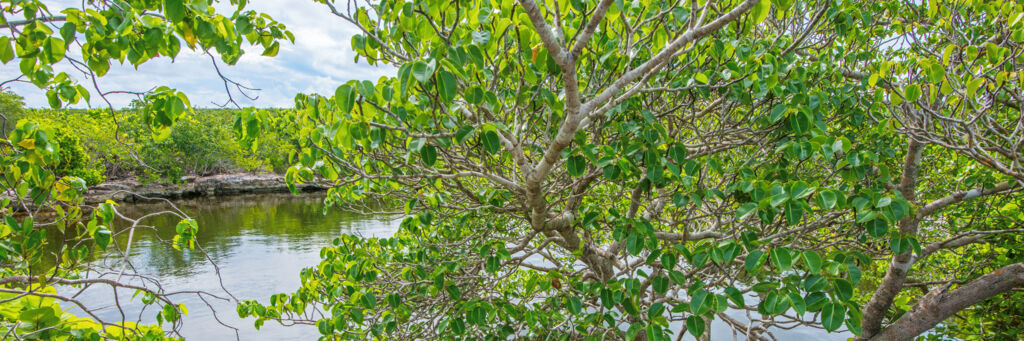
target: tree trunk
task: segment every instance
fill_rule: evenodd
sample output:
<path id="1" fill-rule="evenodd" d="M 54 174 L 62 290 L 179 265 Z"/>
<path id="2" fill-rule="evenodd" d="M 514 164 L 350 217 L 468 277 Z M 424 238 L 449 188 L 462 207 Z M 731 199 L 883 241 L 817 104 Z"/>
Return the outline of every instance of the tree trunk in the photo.
<path id="1" fill-rule="evenodd" d="M 873 341 L 883 341 L 910 340 L 927 331 L 954 314 L 981 301 L 1020 286 L 1024 286 L 1024 263 L 1017 263 L 996 270 L 966 284 L 953 291 L 948 292 L 948 287 L 943 287 L 933 290 L 927 294 L 908 312 L 901 317 L 894 323 L 869 339 Z"/>

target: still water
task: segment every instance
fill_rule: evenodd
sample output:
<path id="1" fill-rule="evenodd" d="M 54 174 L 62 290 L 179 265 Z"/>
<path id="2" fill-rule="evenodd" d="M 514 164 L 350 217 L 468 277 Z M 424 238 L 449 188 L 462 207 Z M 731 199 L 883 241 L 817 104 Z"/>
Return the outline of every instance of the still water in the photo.
<path id="1" fill-rule="evenodd" d="M 144 221 L 158 230 L 136 229 L 130 253 L 131 264 L 137 272 L 157 279 L 166 291 L 204 291 L 223 297 L 228 297 L 225 289 L 240 300 L 254 299 L 266 304 L 272 294 L 293 292 L 299 285 L 299 270 L 319 264 L 319 250 L 341 234 L 357 234 L 365 236 L 390 236 L 397 228 L 401 220 L 359 215 L 337 210 L 323 212 L 322 197 L 315 195 L 293 196 L 289 194 L 273 194 L 175 201 L 175 205 L 197 220 L 200 229 L 197 238 L 206 255 L 199 252 L 176 250 L 164 242 L 173 239 L 178 218 L 167 215 L 150 218 Z M 254 319 L 238 319 L 234 302 L 203 296 L 213 309 L 197 295 L 182 295 L 175 299 L 188 307 L 189 314 L 185 316 L 181 334 L 189 340 L 316 340 L 320 335 L 315 327 L 305 326 L 284 327 L 269 320 L 258 332 L 253 325 Z M 121 311 L 114 307 L 110 289 L 97 287 L 78 296 L 88 307 L 104 306 L 98 316 L 113 321 L 121 321 Z M 132 292 L 119 292 L 118 296 L 128 321 L 138 321 L 142 307 L 139 297 L 132 300 Z M 118 210 L 130 218 L 168 209 L 166 204 L 121 205 Z M 141 313 L 142 322 L 153 322 L 158 308 L 152 306 Z M 97 262 L 117 270 L 121 264 L 119 258 Z M 128 233 L 120 233 L 117 238 L 119 245 L 126 245 Z M 239 333 L 221 324 L 218 320 L 237 329 Z"/>
<path id="2" fill-rule="evenodd" d="M 198 240 L 205 253 L 175 250 L 169 245 L 179 218 L 167 215 L 147 219 L 143 222 L 154 227 L 156 232 L 150 229 L 137 229 L 131 244 L 130 263 L 137 273 L 152 277 L 161 284 L 166 292 L 183 291 L 203 291 L 226 298 L 232 295 L 239 300 L 257 300 L 265 304 L 272 294 L 293 292 L 299 286 L 299 270 L 318 264 L 320 250 L 341 234 L 356 234 L 368 237 L 387 237 L 397 230 L 400 221 L 398 217 L 378 217 L 354 214 L 335 209 L 323 212 L 322 197 L 314 194 L 295 196 L 288 194 L 272 194 L 198 199 L 174 202 L 178 207 L 197 220 L 200 229 Z M 253 319 L 238 319 L 234 301 L 217 299 L 210 296 L 182 295 L 174 299 L 186 305 L 189 311 L 179 332 L 189 340 L 316 340 L 320 335 L 315 327 L 303 325 L 286 327 L 269 320 L 258 332 L 253 325 Z M 105 307 L 98 311 L 98 316 L 109 321 L 122 321 L 122 311 L 126 320 L 153 324 L 157 309 L 153 306 L 144 309 L 139 297 L 132 299 L 132 292 L 122 291 L 117 294 L 122 310 L 115 307 L 110 289 L 98 286 L 77 295 L 89 307 Z M 828 334 L 812 328 L 796 328 L 791 330 L 772 330 L 781 339 L 846 340 L 850 334 Z M 129 217 L 138 217 L 169 208 L 166 204 L 136 204 L 119 206 L 118 211 Z M 733 332 L 724 323 L 716 319 L 712 324 L 712 340 L 734 340 Z M 123 258 L 117 256 L 95 262 L 99 266 L 119 271 Z M 121 232 L 115 238 L 121 247 L 127 243 L 129 233 Z M 729 312 L 735 319 L 746 321 L 745 313 Z M 71 288 L 63 288 L 64 293 L 74 294 Z M 73 313 L 82 314 L 78 310 L 67 308 Z"/>

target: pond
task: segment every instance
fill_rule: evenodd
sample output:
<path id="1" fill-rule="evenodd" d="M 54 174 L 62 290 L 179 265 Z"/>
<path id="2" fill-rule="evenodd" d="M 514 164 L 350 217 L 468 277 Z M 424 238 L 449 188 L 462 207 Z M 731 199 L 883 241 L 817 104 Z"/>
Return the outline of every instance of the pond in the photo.
<path id="1" fill-rule="evenodd" d="M 166 214 L 145 220 L 160 232 L 154 234 L 151 230 L 137 229 L 130 253 L 131 263 L 138 273 L 150 276 L 159 281 L 166 291 L 200 290 L 227 298 L 224 288 L 240 300 L 254 299 L 266 303 L 272 294 L 292 292 L 299 287 L 299 270 L 318 264 L 320 248 L 330 245 L 334 238 L 345 233 L 354 233 L 366 236 L 390 236 L 397 228 L 400 220 L 364 216 L 336 210 L 323 211 L 322 197 L 317 195 L 269 194 L 197 199 L 176 201 L 175 205 L 197 220 L 200 230 L 197 238 L 206 255 L 199 252 L 175 250 L 165 243 L 173 238 L 177 218 Z M 303 326 L 284 327 L 269 321 L 258 332 L 253 325 L 253 319 L 242 320 L 237 316 L 234 303 L 204 296 L 212 309 L 196 295 L 183 295 L 176 298 L 189 309 L 181 333 L 189 340 L 236 340 L 235 331 L 222 325 L 217 319 L 238 329 L 238 337 L 242 340 L 316 340 L 320 335 L 315 327 Z M 112 296 L 109 288 L 96 287 L 81 294 L 78 298 L 90 307 L 102 306 L 98 316 L 113 321 L 121 321 L 121 311 L 113 307 Z M 128 204 L 118 207 L 119 211 L 130 217 L 138 217 L 148 213 L 168 209 L 166 204 Z M 131 300 L 133 292 L 125 291 L 118 294 L 128 321 L 137 321 L 142 305 L 139 298 Z M 152 306 L 142 313 L 143 322 L 153 322 L 157 309 Z M 102 262 L 115 269 L 120 267 L 119 259 L 108 259 Z M 122 233 L 117 238 L 121 246 L 127 242 L 128 233 Z"/>
<path id="2" fill-rule="evenodd" d="M 397 230 L 400 218 L 359 215 L 334 209 L 324 212 L 321 196 L 314 194 L 295 196 L 288 194 L 263 194 L 175 201 L 175 205 L 197 220 L 200 227 L 198 240 L 205 253 L 175 250 L 169 246 L 178 219 L 168 215 L 146 219 L 158 232 L 140 229 L 134 234 L 130 256 L 131 264 L 137 272 L 159 281 L 166 291 L 204 291 L 227 298 L 228 292 L 240 300 L 254 299 L 266 303 L 272 294 L 293 292 L 299 286 L 299 270 L 318 264 L 320 250 L 341 234 L 356 234 L 368 237 L 387 237 Z M 189 308 L 180 333 L 189 340 L 316 340 L 320 335 L 315 327 L 302 325 L 285 327 L 269 320 L 259 331 L 254 328 L 252 319 L 238 319 L 233 302 L 207 296 L 183 295 L 175 298 Z M 110 289 L 97 286 L 78 295 L 79 299 L 89 307 L 99 307 L 98 316 L 111 321 L 121 321 L 122 311 L 115 307 Z M 142 323 L 153 323 L 157 310 L 152 306 L 144 310 L 139 298 L 132 299 L 133 292 L 121 290 L 117 296 L 127 321 L 137 321 L 141 315 Z M 827 334 L 817 329 L 796 328 L 791 330 L 773 330 L 779 339 L 846 340 L 851 334 Z M 131 218 L 167 209 L 167 204 L 125 204 L 118 210 Z M 733 340 L 733 333 L 723 322 L 716 320 L 712 325 L 712 340 Z M 119 257 L 98 261 L 96 265 L 119 269 L 122 264 Z M 127 242 L 128 233 L 120 233 L 116 239 L 121 246 Z M 738 311 L 729 315 L 746 322 L 746 316 Z M 72 313 L 81 314 L 81 310 L 69 309 Z M 64 293 L 73 293 L 70 288 L 63 288 Z"/>

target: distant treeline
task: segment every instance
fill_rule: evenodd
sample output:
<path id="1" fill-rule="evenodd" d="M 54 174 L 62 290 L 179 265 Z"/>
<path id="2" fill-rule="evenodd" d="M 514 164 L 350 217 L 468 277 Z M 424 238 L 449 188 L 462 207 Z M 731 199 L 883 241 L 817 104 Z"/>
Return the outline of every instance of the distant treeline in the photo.
<path id="1" fill-rule="evenodd" d="M 296 148 L 292 138 L 284 129 L 265 129 L 257 143 L 251 147 L 238 139 L 233 128 L 237 111 L 228 109 L 197 109 L 180 118 L 167 138 L 157 140 L 144 122 L 143 112 L 135 106 L 115 112 L 112 118 L 110 110 L 92 110 L 74 109 L 60 110 L 24 108 L 21 97 L 9 92 L 0 92 L 0 112 L 8 119 L 4 123 L 4 133 L 10 132 L 19 120 L 28 119 L 45 127 L 61 147 L 61 161 L 57 168 L 58 174 L 78 176 L 91 185 L 107 180 L 135 177 L 142 181 L 176 182 L 184 176 L 200 176 L 231 172 L 282 172 L 290 165 L 289 158 Z"/>

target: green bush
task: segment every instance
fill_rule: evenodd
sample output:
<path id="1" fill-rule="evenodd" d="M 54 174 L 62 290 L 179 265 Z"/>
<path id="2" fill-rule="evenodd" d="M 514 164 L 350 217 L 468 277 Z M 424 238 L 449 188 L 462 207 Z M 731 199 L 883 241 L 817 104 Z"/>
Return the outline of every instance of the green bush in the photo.
<path id="1" fill-rule="evenodd" d="M 21 109 L 18 95 L 7 94 L 7 100 L 15 110 L 4 109 L 12 123 L 19 119 L 26 119 L 37 122 L 54 133 L 58 144 L 64 147 L 60 158 L 65 161 L 58 168 L 58 174 L 78 176 L 91 185 L 101 182 L 105 179 L 132 176 L 148 182 L 174 182 L 187 175 L 208 175 L 229 172 L 249 171 L 264 172 L 282 172 L 292 164 L 291 156 L 297 149 L 288 128 L 290 122 L 270 119 L 255 145 L 240 142 L 232 126 L 238 111 L 222 109 L 200 109 L 183 114 L 165 139 L 158 140 L 144 122 L 142 109 L 138 106 L 114 112 L 116 120 L 111 120 L 109 110 L 77 110 Z"/>
<path id="2" fill-rule="evenodd" d="M 59 160 L 55 168 L 56 175 L 61 176 L 75 176 L 81 178 L 89 185 L 94 185 L 104 181 L 106 169 L 102 163 L 94 163 L 87 152 L 81 139 L 65 128 L 57 128 L 50 125 L 44 125 L 45 129 L 53 133 L 52 139 L 58 146 L 58 156 Z"/>

